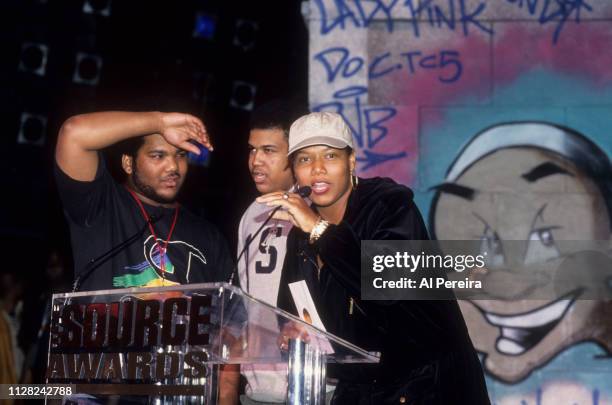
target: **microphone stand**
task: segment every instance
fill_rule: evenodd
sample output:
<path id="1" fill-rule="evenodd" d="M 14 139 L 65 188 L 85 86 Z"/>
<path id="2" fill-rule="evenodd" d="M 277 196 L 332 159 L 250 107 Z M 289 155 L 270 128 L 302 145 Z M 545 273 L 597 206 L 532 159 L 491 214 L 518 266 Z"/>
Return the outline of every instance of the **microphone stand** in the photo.
<path id="1" fill-rule="evenodd" d="M 82 282 L 85 280 L 98 269 L 100 265 L 140 237 L 144 233 L 148 226 L 153 224 L 161 219 L 162 215 L 150 215 L 149 218 L 141 228 L 126 240 L 113 247 L 101 255 L 90 260 L 81 274 L 75 278 L 72 288 L 71 293 L 77 292 L 81 286 Z M 64 299 L 63 306 L 69 305 L 70 300 L 69 296 Z"/>
<path id="2" fill-rule="evenodd" d="M 231 275 L 228 282 L 231 286 L 238 271 L 238 265 L 244 253 L 245 253 L 252 242 L 269 222 L 273 216 L 282 206 L 278 205 L 271 212 L 268 217 L 257 230 L 252 236 L 248 237 L 242 250 L 239 254 L 235 265 Z M 304 198 L 308 197 L 311 193 L 311 187 L 305 186 L 297 190 L 297 194 Z M 249 289 L 249 283 L 248 264 L 247 262 L 246 277 L 246 281 L 247 293 Z"/>
<path id="3" fill-rule="evenodd" d="M 238 264 L 244 253 L 245 253 L 252 242 L 269 222 L 273 216 L 282 206 L 278 206 L 274 208 L 266 219 L 253 235 L 250 235 L 245 242 L 245 245 L 239 255 L 237 259 L 236 264 L 232 273 L 229 280 L 229 284 L 232 284 L 238 269 Z M 247 279 L 247 292 L 249 288 L 248 275 L 248 268 L 246 273 Z"/>
<path id="4" fill-rule="evenodd" d="M 247 250 L 250 245 L 255 238 L 269 222 L 273 216 L 282 206 L 276 206 L 262 224 L 253 235 L 248 237 L 243 248 L 238 257 L 235 265 L 228 281 L 228 284 L 233 285 L 234 280 L 235 276 L 238 272 L 238 264 L 243 255 Z M 248 263 L 247 262 L 246 277 L 246 287 L 248 293 L 249 287 Z M 221 296 L 223 289 L 220 287 L 219 296 Z M 233 291 L 230 295 L 230 300 L 233 296 Z"/>
<path id="5" fill-rule="evenodd" d="M 82 282 L 88 278 L 93 272 L 99 268 L 99 266 L 139 238 L 144 233 L 148 226 L 153 224 L 159 220 L 162 216 L 150 215 L 149 218 L 139 230 L 127 239 L 119 244 L 111 247 L 111 249 L 99 256 L 90 260 L 81 274 L 75 278 L 71 293 L 77 292 L 81 286 Z"/>

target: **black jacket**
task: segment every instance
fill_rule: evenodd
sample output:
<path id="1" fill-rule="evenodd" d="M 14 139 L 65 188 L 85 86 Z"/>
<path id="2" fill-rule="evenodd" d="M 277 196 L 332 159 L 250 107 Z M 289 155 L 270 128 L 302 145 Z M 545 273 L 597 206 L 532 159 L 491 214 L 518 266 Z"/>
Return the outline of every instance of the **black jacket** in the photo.
<path id="1" fill-rule="evenodd" d="M 361 301 L 360 240 L 427 240 L 428 235 L 420 213 L 412 200 L 412 191 L 386 178 L 360 179 L 357 188 L 351 193 L 343 220 L 337 225 L 330 225 L 314 245 L 309 245 L 307 234 L 294 227 L 289 235 L 287 250 L 280 287 L 278 302 L 280 308 L 297 313 L 287 284 L 301 280 L 306 281 L 322 321 L 329 332 L 370 351 L 381 351 L 381 362 L 377 365 L 337 365 L 328 367 L 328 375 L 340 380 L 333 404 L 398 404 L 402 396 L 405 404 L 465 404 L 476 405 L 489 403 L 481 367 L 456 300 L 432 301 Z M 324 264 L 318 277 L 316 261 L 317 253 Z"/>

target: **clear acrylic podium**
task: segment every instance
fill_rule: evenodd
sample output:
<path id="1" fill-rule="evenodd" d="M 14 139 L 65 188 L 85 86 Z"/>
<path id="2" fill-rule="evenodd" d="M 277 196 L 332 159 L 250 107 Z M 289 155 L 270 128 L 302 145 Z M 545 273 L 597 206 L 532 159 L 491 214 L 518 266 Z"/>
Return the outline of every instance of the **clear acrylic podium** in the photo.
<path id="1" fill-rule="evenodd" d="M 286 364 L 288 372 L 287 404 L 325 404 L 326 363 L 377 363 L 378 357 L 328 333 L 322 331 L 292 315 L 253 298 L 238 288 L 224 283 L 209 283 L 149 288 L 134 288 L 59 294 L 53 296 L 47 379 L 47 384 L 70 384 L 77 398 L 95 397 L 99 399 L 117 396 L 136 399 L 146 403 L 195 404 L 217 404 L 220 366 L 224 364 Z"/>

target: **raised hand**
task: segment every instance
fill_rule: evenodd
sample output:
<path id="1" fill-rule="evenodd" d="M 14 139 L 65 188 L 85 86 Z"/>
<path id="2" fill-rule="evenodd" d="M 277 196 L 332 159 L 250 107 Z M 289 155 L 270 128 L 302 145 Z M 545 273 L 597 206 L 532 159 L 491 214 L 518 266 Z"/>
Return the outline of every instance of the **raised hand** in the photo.
<path id="1" fill-rule="evenodd" d="M 160 133 L 166 141 L 174 146 L 199 155 L 201 150 L 192 142 L 200 144 L 212 152 L 213 148 L 204 125 L 200 119 L 192 115 L 181 113 L 162 113 L 160 120 Z"/>

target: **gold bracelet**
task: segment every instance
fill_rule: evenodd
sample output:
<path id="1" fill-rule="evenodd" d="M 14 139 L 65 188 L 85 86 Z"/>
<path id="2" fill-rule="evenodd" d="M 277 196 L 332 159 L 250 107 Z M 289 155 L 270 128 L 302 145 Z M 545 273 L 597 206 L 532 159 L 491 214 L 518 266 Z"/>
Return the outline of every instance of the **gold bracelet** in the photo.
<path id="1" fill-rule="evenodd" d="M 313 227 L 310 233 L 309 239 L 309 243 L 312 244 L 320 238 L 320 237 L 327 228 L 329 226 L 329 222 L 320 217 L 320 215 L 317 221 Z"/>

